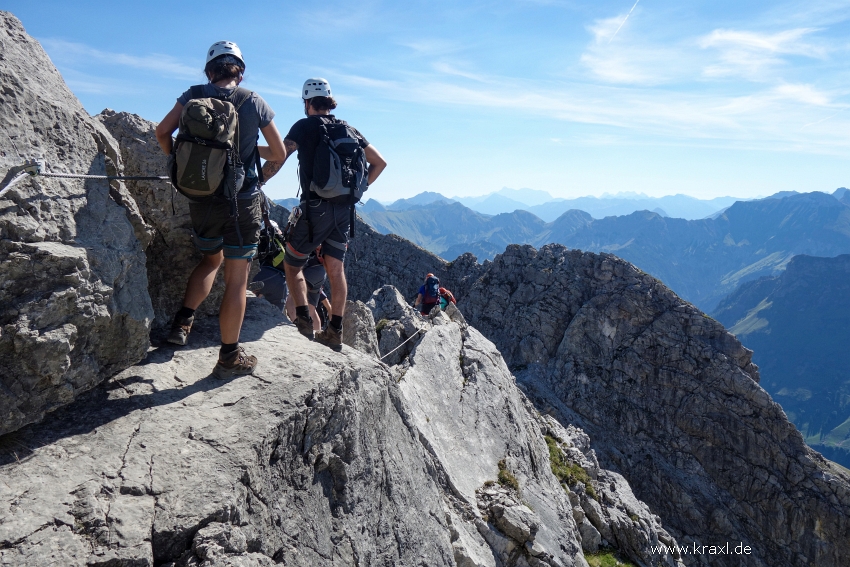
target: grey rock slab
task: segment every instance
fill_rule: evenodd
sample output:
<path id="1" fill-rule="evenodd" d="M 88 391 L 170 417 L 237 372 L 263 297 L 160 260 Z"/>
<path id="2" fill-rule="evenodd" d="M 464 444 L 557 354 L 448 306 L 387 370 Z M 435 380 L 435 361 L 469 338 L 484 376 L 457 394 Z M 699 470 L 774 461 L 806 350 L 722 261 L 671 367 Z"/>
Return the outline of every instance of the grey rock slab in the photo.
<path id="1" fill-rule="evenodd" d="M 214 559 L 223 565 L 265 564 L 273 557 L 293 565 L 327 564 L 354 565 L 356 556 L 370 563 L 452 565 L 454 554 L 444 517 L 443 498 L 423 459 L 424 450 L 398 415 L 391 390 L 395 382 L 380 363 L 350 348 L 338 353 L 305 339 L 263 300 L 250 300 L 243 336 L 246 349 L 261 360 L 255 375 L 221 381 L 210 375 L 218 346 L 203 324 L 187 349 L 154 349 L 142 365 L 134 366 L 54 415 L 45 424 L 22 429 L 20 443 L 30 448 L 20 461 L 7 457 L 0 472 L 0 548 L 8 565 L 48 565 L 35 552 L 48 533 L 66 565 L 85 565 L 89 555 L 132 554 L 140 561 L 172 562 L 191 552 L 193 544 L 225 550 Z M 211 533 L 213 524 L 236 526 L 246 539 L 245 553 L 237 536 L 226 546 Z"/>
<path id="2" fill-rule="evenodd" d="M 360 301 L 347 301 L 343 321 L 343 343 L 366 354 L 379 358 L 380 354 L 377 335 L 375 329 L 375 322 L 370 309 Z"/>
<path id="3" fill-rule="evenodd" d="M 518 542 L 523 544 L 533 539 L 540 526 L 540 520 L 536 516 L 528 507 L 523 505 L 517 506 L 506 506 L 497 505 L 490 508 L 494 515 L 495 524 L 502 532 Z"/>
<path id="4" fill-rule="evenodd" d="M 146 260 L 141 242 L 148 236 L 147 228 L 127 190 L 121 183 L 93 180 L 28 177 L 0 197 L 0 374 L 0 435 L 43 418 L 45 414 L 69 402 L 113 374 L 139 361 L 145 355 L 153 312 L 147 293 Z M 21 164 L 24 159 L 39 158 L 46 162 L 45 172 L 111 175 L 123 171 L 117 143 L 99 123 L 91 119 L 63 80 L 40 45 L 27 34 L 20 22 L 8 12 L 0 12 L 0 44 L 4 56 L 0 62 L 0 79 L 6 87 L 0 98 L 0 167 L 3 171 Z"/>
<path id="5" fill-rule="evenodd" d="M 588 553 L 594 553 L 598 551 L 601 544 L 602 538 L 600 532 L 586 519 L 578 525 L 583 550 Z"/>
<path id="6" fill-rule="evenodd" d="M 399 382 L 405 413 L 430 453 L 437 459 L 445 475 L 445 482 L 453 494 L 468 506 L 478 510 L 476 491 L 488 481 L 495 481 L 499 472 L 498 462 L 504 459 L 508 468 L 519 481 L 521 496 L 540 519 L 536 537 L 549 554 L 559 558 L 566 565 L 574 565 L 581 553 L 569 499 L 549 469 L 547 448 L 542 436 L 540 417 L 518 390 L 500 355 L 492 344 L 471 327 L 463 331 L 458 324 L 450 322 L 427 331 L 410 356 L 411 365 Z M 525 541 L 502 545 L 501 536 L 485 525 L 478 531 L 502 555 Z"/>

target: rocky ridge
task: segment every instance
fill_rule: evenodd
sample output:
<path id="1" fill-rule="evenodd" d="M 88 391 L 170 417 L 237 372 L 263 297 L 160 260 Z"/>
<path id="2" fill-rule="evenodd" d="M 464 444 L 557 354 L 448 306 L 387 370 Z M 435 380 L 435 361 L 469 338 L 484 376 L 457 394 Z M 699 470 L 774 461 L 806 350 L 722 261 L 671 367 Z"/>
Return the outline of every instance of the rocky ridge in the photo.
<path id="1" fill-rule="evenodd" d="M 752 353 L 716 322 L 666 288 L 660 281 L 613 255 L 586 253 L 551 244 L 538 250 L 528 246 L 511 246 L 493 261 L 480 265 L 468 255 L 450 264 L 392 235 L 367 234 L 371 244 L 364 263 L 381 262 L 389 278 L 411 291 L 419 288 L 421 273 L 434 272 L 452 289 L 467 320 L 497 345 L 521 386 L 543 413 L 555 414 L 561 422 L 579 426 L 594 439 L 602 465 L 623 475 L 639 498 L 648 503 L 680 542 L 693 546 L 738 541 L 761 551 L 743 559 L 745 565 L 807 565 L 817 557 L 818 564 L 842 564 L 850 531 L 850 481 L 846 472 L 808 447 L 778 404 L 758 385 L 758 369 L 751 361 Z M 716 565 L 741 565 L 740 556 L 684 557 L 685 561 Z M 415 273 L 391 259 L 412 256 Z M 348 274 L 358 291 L 356 269 Z"/>
<path id="2" fill-rule="evenodd" d="M 0 198 L 0 370 L 0 435 L 42 418 L 45 413 L 66 403 L 113 374 L 140 360 L 145 355 L 153 312 L 147 290 L 144 248 L 151 236 L 134 201 L 122 184 L 93 180 L 35 177 L 21 181 Z M 66 85 L 39 44 L 27 35 L 20 22 L 8 12 L 0 12 L 0 79 L 4 86 L 0 99 L 0 167 L 7 169 L 33 158 L 45 159 L 48 171 L 90 174 L 113 174 L 121 170 L 122 162 L 117 143 L 99 123 L 91 119 Z"/>
<path id="3" fill-rule="evenodd" d="M 850 553 L 850 476 L 809 448 L 782 410 L 758 384 L 759 376 L 749 351 L 715 321 L 675 295 L 660 282 L 615 256 L 591 254 L 552 245 L 540 248 L 513 246 L 497 258 L 468 291 L 461 305 L 468 320 L 493 341 L 512 368 L 519 384 L 543 412 L 584 429 L 596 445 L 601 465 L 623 474 L 638 497 L 647 502 L 677 539 L 687 545 L 719 545 L 740 541 L 758 551 L 747 557 L 721 556 L 701 560 L 710 565 L 839 565 Z"/>
<path id="4" fill-rule="evenodd" d="M 250 301 L 245 329 L 248 348 L 263 360 L 258 374 L 221 382 L 208 374 L 208 363 L 217 347 L 215 326 L 201 323 L 188 350 L 152 349 L 143 364 L 131 367 L 44 421 L 17 432 L 18 456 L 4 460 L 0 488 L 0 565 L 162 565 L 187 566 L 343 565 L 586 566 L 581 546 L 595 548 L 606 533 L 610 543 L 672 541 L 645 505 L 637 504 L 625 485 L 607 493 L 593 506 L 563 487 L 551 470 L 545 435 L 558 435 L 566 449 L 580 452 L 595 478 L 604 478 L 582 433 L 544 419 L 522 395 L 495 347 L 474 329 L 443 314 L 418 341 L 401 376 L 375 358 L 347 346 L 339 354 L 303 339 L 279 312 L 257 299 Z M 678 565 L 673 556 L 648 554 L 646 545 L 622 551 L 644 565 Z M 614 520 L 628 510 L 641 517 L 622 526 Z M 514 484 L 497 483 L 503 469 L 509 471 Z"/>

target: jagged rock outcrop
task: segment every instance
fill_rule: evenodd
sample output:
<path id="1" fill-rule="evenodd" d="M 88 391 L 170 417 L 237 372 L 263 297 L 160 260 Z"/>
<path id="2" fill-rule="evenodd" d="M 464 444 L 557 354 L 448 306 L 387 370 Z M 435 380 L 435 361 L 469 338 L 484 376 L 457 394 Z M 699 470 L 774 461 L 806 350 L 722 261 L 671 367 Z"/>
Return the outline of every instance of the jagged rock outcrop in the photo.
<path id="1" fill-rule="evenodd" d="M 158 181 L 127 181 L 126 185 L 151 231 L 151 236 L 145 249 L 149 296 L 154 310 L 154 326 L 160 328 L 169 326 L 174 315 L 181 306 L 188 277 L 202 257 L 193 242 L 188 200 L 173 189 L 171 184 Z M 155 135 L 156 124 L 134 114 L 106 109 L 94 118 L 118 141 L 126 176 L 155 176 L 167 174 L 166 157 L 157 142 Z M 198 318 L 217 314 L 224 289 L 222 273 L 219 273 L 211 292 L 196 312 Z"/>
<path id="2" fill-rule="evenodd" d="M 148 295 L 143 246 L 150 234 L 132 198 L 121 184 L 108 181 L 35 177 L 18 183 L 0 198 L 0 428 L 0 435 L 32 422 L 142 358 L 148 348 L 148 334 L 153 313 Z M 116 141 L 86 113 L 38 43 L 27 35 L 19 20 L 7 12 L 0 12 L 0 81 L 4 85 L 0 98 L 0 167 L 4 171 L 33 157 L 46 160 L 45 172 L 112 175 L 122 170 L 121 160 Z"/>
<path id="3" fill-rule="evenodd" d="M 612 255 L 585 253 L 553 245 L 536 250 L 528 246 L 511 246 L 489 266 L 460 302 L 466 318 L 497 345 L 522 386 L 542 411 L 556 415 L 560 422 L 578 425 L 590 435 L 602 465 L 611 468 L 626 478 L 637 496 L 648 504 L 678 541 L 686 545 L 719 545 L 738 541 L 753 548 L 752 555 L 682 556 L 689 564 L 774 566 L 779 565 L 842 565 L 850 554 L 850 477 L 807 447 L 778 404 L 758 385 L 759 374 L 746 349 L 718 323 L 675 295 L 657 280 Z"/>
<path id="4" fill-rule="evenodd" d="M 348 301 L 346 307 L 343 318 L 343 333 L 342 340 L 344 344 L 361 351 L 376 358 L 380 358 L 377 335 L 375 329 L 375 322 L 370 309 L 360 301 Z"/>
<path id="5" fill-rule="evenodd" d="M 423 334 L 429 327 L 428 323 L 408 304 L 396 288 L 390 285 L 385 285 L 375 291 L 366 305 L 371 311 L 373 319 L 376 323 L 376 328 L 379 350 L 381 358 L 386 364 L 395 365 L 405 360 L 407 356 L 411 353 Z"/>
<path id="6" fill-rule="evenodd" d="M 209 374 L 215 357 L 214 323 L 201 321 L 187 350 L 152 349 L 144 363 L 128 369 L 70 406 L 15 434 L 16 455 L 6 455 L 0 466 L 0 565 L 293 565 L 390 565 L 585 566 L 571 499 L 551 471 L 544 433 L 547 424 L 520 393 L 495 347 L 472 328 L 449 322 L 428 331 L 410 356 L 410 367 L 400 381 L 376 359 L 346 346 L 340 354 L 305 339 L 263 300 L 251 299 L 242 336 L 261 364 L 255 375 L 220 381 Z M 509 472 L 517 485 L 504 492 L 516 505 L 493 507 L 484 515 L 479 506 L 481 489 L 501 478 L 501 468 Z"/>

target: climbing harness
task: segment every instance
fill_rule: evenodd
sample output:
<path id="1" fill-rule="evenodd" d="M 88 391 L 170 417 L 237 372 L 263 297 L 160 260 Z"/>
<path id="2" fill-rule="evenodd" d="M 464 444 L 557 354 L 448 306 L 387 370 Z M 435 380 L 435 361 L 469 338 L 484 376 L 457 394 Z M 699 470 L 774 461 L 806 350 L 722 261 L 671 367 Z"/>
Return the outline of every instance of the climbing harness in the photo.
<path id="1" fill-rule="evenodd" d="M 26 160 L 24 164 L 11 168 L 5 177 L 9 180 L 4 185 L 0 186 L 0 197 L 9 190 L 16 184 L 25 178 L 38 176 L 50 178 L 91 179 L 118 180 L 134 181 L 145 180 L 154 181 L 152 180 L 169 181 L 169 176 L 118 176 L 64 173 L 57 173 L 41 171 L 44 166 L 44 161 L 32 159 L 34 160 Z"/>

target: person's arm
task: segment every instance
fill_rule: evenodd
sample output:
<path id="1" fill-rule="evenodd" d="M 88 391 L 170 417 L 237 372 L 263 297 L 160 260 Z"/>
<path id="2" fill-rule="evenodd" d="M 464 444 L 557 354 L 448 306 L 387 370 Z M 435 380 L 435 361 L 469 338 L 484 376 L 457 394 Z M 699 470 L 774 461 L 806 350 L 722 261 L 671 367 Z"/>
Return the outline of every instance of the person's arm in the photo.
<path id="1" fill-rule="evenodd" d="M 287 159 L 297 151 L 298 145 L 292 140 L 287 138 L 282 142 L 284 150 L 284 155 L 283 159 L 279 161 L 275 160 L 268 160 L 263 166 L 263 170 L 264 178 L 267 180 L 274 176 L 282 167 Z"/>
<path id="2" fill-rule="evenodd" d="M 259 151 L 260 157 L 266 160 L 276 162 L 280 161 L 281 163 L 285 161 L 287 156 L 287 152 L 285 148 L 280 134 L 273 121 L 264 127 L 260 128 L 264 138 L 268 144 L 268 146 L 257 145 Z"/>
<path id="3" fill-rule="evenodd" d="M 366 160 L 369 165 L 367 179 L 369 185 L 373 184 L 387 165 L 387 163 L 378 151 L 370 143 L 364 150 Z"/>
<path id="4" fill-rule="evenodd" d="M 175 103 L 175 105 L 157 126 L 155 130 L 156 137 L 159 144 L 166 155 L 171 154 L 173 147 L 172 133 L 178 128 L 179 120 L 183 107 L 180 103 Z"/>
<path id="5" fill-rule="evenodd" d="M 414 303 L 414 308 L 418 305 L 420 305 L 422 300 L 422 294 L 417 294 L 417 296 Z"/>

